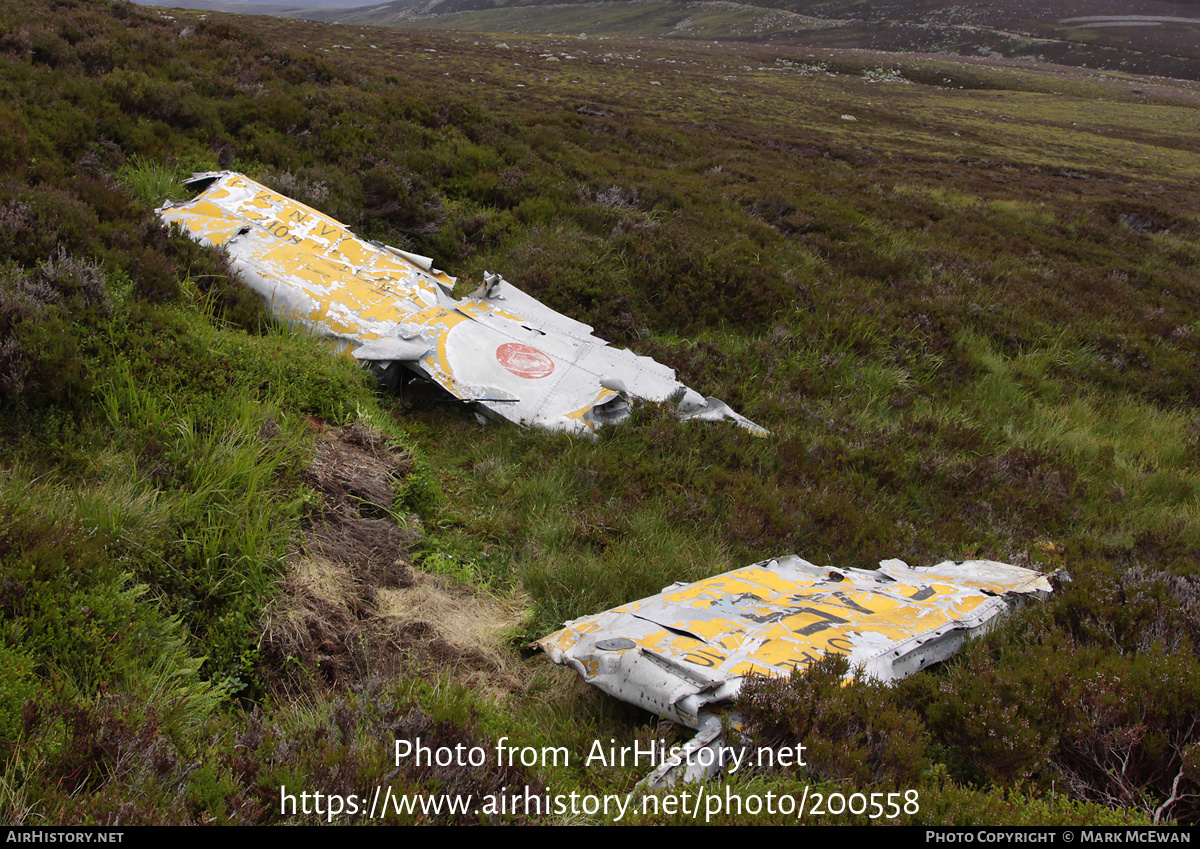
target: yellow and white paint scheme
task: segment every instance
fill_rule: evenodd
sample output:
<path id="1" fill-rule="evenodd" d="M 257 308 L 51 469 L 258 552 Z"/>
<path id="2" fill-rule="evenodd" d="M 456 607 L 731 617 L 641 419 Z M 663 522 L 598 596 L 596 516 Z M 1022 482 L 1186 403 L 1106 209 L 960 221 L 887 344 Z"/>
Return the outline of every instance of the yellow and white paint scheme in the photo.
<path id="1" fill-rule="evenodd" d="M 757 433 L 766 432 L 716 399 L 705 398 L 676 380 L 673 370 L 649 358 L 611 347 L 591 333 L 592 327 L 555 312 L 497 275 L 487 274 L 483 284 L 465 299 L 453 298 L 454 279 L 432 267 L 431 259 L 359 238 L 338 221 L 235 172 L 208 172 L 194 175 L 187 183 L 200 191 L 192 200 L 166 204 L 157 211 L 165 222 L 179 224 L 195 240 L 224 249 L 247 284 L 267 302 L 276 317 L 319 333 L 393 381 L 401 365 L 435 382 L 461 400 L 475 404 L 481 411 L 522 424 L 572 432 L 590 432 L 600 425 L 624 419 L 631 400 L 676 401 L 683 419 L 729 419 Z"/>
<path id="2" fill-rule="evenodd" d="M 796 556 L 784 556 L 686 585 L 677 583 L 657 595 L 574 621 L 530 646 L 547 653 L 555 663 L 572 666 L 587 681 L 611 695 L 698 730 L 694 748 L 719 743 L 720 729 L 713 710 L 737 696 L 746 675 L 787 675 L 830 653 L 846 655 L 851 669 L 885 681 L 901 679 L 956 652 L 969 636 L 980 634 L 1021 598 L 1047 598 L 1053 589 L 1046 577 L 1035 571 L 992 561 L 945 562 L 926 568 L 914 568 L 897 559 L 881 562 L 878 570 L 820 567 Z"/>

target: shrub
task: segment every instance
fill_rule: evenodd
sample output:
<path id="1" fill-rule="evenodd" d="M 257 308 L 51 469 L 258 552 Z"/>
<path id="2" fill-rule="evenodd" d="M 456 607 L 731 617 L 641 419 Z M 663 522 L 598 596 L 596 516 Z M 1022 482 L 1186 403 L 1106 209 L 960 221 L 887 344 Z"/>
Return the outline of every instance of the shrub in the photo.
<path id="1" fill-rule="evenodd" d="M 5 339 L 0 345 L 0 393 L 9 400 L 21 397 L 28 403 L 65 402 L 84 404 L 91 383 L 80 339 L 83 330 L 107 313 L 109 307 L 106 278 L 97 265 L 76 259 L 60 249 L 56 258 L 41 264 L 32 272 L 11 269 L 0 277 L 0 334 Z"/>
<path id="2" fill-rule="evenodd" d="M 1051 782 L 1077 799 L 1140 811 L 1159 822 L 1175 817 L 1190 822 L 1196 818 L 1197 783 L 1193 773 L 1195 753 L 1200 742 L 1200 665 L 1191 649 L 1168 655 L 1160 645 L 1122 655 L 1108 652 L 1111 636 L 1096 644 L 1078 640 L 1053 623 L 1045 610 L 1022 616 L 992 636 L 972 645 L 940 675 L 914 676 L 900 687 L 918 707 L 937 745 L 945 749 L 948 764 L 962 780 L 1008 784 L 1033 781 L 1048 790 Z M 1073 604 L 1069 596 L 1054 603 L 1060 613 Z"/>
<path id="3" fill-rule="evenodd" d="M 845 657 L 831 653 L 788 677 L 753 677 L 746 680 L 737 703 L 756 746 L 792 747 L 803 744 L 806 775 L 814 780 L 845 781 L 852 787 L 878 786 L 911 787 L 930 764 L 925 750 L 926 732 L 917 713 L 900 706 L 894 691 L 886 685 L 860 676 L 847 680 L 849 665 Z"/>

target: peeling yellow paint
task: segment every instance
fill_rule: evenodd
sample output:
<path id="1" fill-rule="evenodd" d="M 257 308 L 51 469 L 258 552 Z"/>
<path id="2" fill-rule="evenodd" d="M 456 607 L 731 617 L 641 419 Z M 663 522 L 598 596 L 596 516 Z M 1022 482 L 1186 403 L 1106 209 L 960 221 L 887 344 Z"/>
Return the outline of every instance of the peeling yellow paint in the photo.
<path id="1" fill-rule="evenodd" d="M 878 571 L 825 568 L 790 555 L 682 586 L 671 587 L 657 595 L 566 623 L 564 628 L 532 644 L 559 663 L 592 670 L 587 679 L 605 691 L 699 729 L 707 707 L 732 700 L 747 674 L 784 674 L 804 669 L 826 654 L 846 655 L 853 668 L 886 681 L 905 676 L 954 652 L 969 635 L 982 632 L 1020 598 L 1048 596 L 1052 588 L 1045 577 L 1031 570 L 990 561 L 944 563 L 927 569 L 911 568 L 899 561 L 883 561 Z"/>
<path id="2" fill-rule="evenodd" d="M 725 418 L 762 435 L 766 432 L 715 399 L 707 399 L 676 380 L 672 369 L 626 350 L 616 349 L 591 334 L 591 327 L 555 312 L 496 275 L 485 274 L 483 298 L 455 299 L 453 277 L 430 267 L 431 260 L 357 237 L 333 218 L 231 171 L 196 174 L 190 184 L 205 186 L 193 200 L 166 204 L 158 212 L 163 220 L 181 225 L 195 239 L 224 247 L 236 269 L 279 318 L 301 324 L 327 338 L 337 350 L 380 365 L 381 380 L 400 380 L 400 369 L 390 369 L 393 362 L 432 380 L 456 397 L 479 404 L 483 410 L 522 424 L 538 424 L 551 429 L 590 433 L 598 425 L 588 411 L 619 396 L 679 404 L 681 417 L 714 421 Z M 616 404 L 605 410 L 604 422 L 618 421 L 627 410 Z M 608 377 L 624 385 L 619 393 L 603 388 Z M 513 350 L 538 367 L 521 368 Z"/>

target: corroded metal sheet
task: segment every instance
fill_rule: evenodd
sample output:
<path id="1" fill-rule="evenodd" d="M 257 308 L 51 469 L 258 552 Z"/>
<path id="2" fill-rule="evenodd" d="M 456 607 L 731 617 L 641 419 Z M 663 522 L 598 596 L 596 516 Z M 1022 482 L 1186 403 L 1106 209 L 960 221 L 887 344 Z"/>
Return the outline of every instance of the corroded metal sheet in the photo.
<path id="1" fill-rule="evenodd" d="M 158 212 L 164 221 L 181 225 L 195 240 L 224 248 L 248 285 L 267 301 L 275 317 L 320 333 L 360 360 L 372 363 L 385 380 L 393 379 L 401 366 L 428 378 L 483 412 L 522 424 L 572 432 L 589 432 L 627 417 L 631 400 L 675 402 L 683 419 L 729 419 L 757 433 L 766 432 L 715 398 L 706 398 L 675 380 L 674 371 L 650 358 L 612 347 L 592 334 L 591 327 L 552 310 L 497 275 L 489 274 L 468 298 L 453 298 L 454 279 L 433 268 L 430 259 L 357 237 L 336 220 L 232 171 L 195 174 L 189 184 L 201 189 L 193 200 L 166 204 Z"/>
<path id="2" fill-rule="evenodd" d="M 573 667 L 590 683 L 613 696 L 698 730 L 697 747 L 700 735 L 715 739 L 713 710 L 736 697 L 746 676 L 791 674 L 830 652 L 847 656 L 851 669 L 885 681 L 903 678 L 956 652 L 968 637 L 981 633 L 1022 598 L 1046 598 L 1052 589 L 1046 577 L 1035 571 L 992 561 L 946 562 L 926 568 L 913 568 L 898 560 L 883 561 L 877 571 L 820 567 L 795 556 L 785 556 L 687 585 L 675 584 L 658 595 L 566 623 L 564 628 L 532 644 L 557 663 Z"/>

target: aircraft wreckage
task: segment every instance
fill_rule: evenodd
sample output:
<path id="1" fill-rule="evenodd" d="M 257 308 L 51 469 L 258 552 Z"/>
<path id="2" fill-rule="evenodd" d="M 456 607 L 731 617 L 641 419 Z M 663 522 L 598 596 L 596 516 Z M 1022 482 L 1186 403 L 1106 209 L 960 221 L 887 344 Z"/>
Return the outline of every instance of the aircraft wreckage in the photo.
<path id="1" fill-rule="evenodd" d="M 372 367 L 384 385 L 397 386 L 402 368 L 428 379 L 487 415 L 558 431 L 590 433 L 602 425 L 626 419 L 631 401 L 675 402 L 683 420 L 730 420 L 761 435 L 767 432 L 714 398 L 706 398 L 675 379 L 674 371 L 652 359 L 612 347 L 592 334 L 592 327 L 554 311 L 496 274 L 484 274 L 484 282 L 466 298 L 453 297 L 455 279 L 432 267 L 431 259 L 376 242 L 360 239 L 338 221 L 233 171 L 196 173 L 185 183 L 199 192 L 192 200 L 166 204 L 157 211 L 165 222 L 178 224 L 196 241 L 226 249 L 232 265 L 280 320 L 309 328 Z"/>
<path id="2" fill-rule="evenodd" d="M 723 756 L 738 749 L 723 742 L 723 723 L 738 725 L 728 710 L 748 675 L 787 675 L 830 653 L 845 654 L 852 670 L 886 682 L 903 678 L 954 654 L 968 638 L 984 633 L 996 620 L 1027 598 L 1046 599 L 1053 590 L 1048 579 L 1036 571 L 992 561 L 945 562 L 925 568 L 911 567 L 899 560 L 882 561 L 878 570 L 820 567 L 796 556 L 784 556 L 693 583 L 671 585 L 658 595 L 565 623 L 565 628 L 527 646 L 527 653 L 545 652 L 555 663 L 572 667 L 589 683 L 615 697 L 696 730 L 675 761 L 662 764 L 643 782 L 651 791 L 679 779 L 698 780 L 718 773 Z"/>

